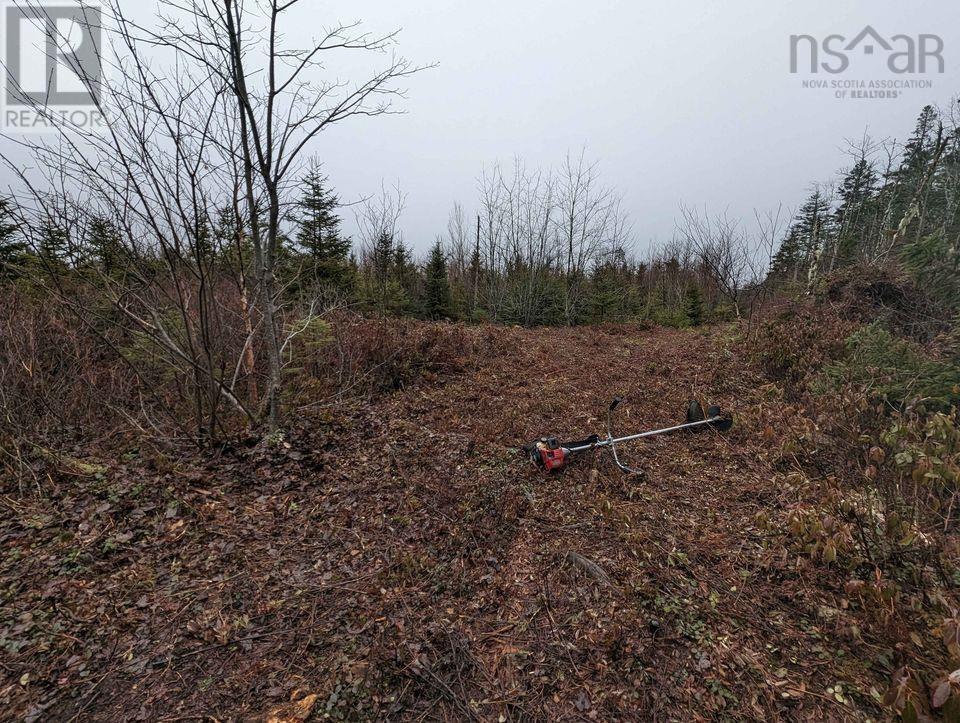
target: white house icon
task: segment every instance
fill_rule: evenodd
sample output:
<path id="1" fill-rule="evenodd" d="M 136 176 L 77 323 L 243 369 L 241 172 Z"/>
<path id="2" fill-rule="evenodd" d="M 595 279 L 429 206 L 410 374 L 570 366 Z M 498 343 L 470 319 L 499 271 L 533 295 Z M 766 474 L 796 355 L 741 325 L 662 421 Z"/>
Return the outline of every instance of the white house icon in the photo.
<path id="1" fill-rule="evenodd" d="M 868 25 L 854 38 L 850 41 L 844 49 L 848 51 L 852 50 L 862 43 L 867 37 L 871 38 L 886 51 L 892 51 L 892 46 L 870 26 Z M 868 55 L 872 55 L 875 49 L 873 44 L 868 44 L 863 47 L 864 54 Z"/>

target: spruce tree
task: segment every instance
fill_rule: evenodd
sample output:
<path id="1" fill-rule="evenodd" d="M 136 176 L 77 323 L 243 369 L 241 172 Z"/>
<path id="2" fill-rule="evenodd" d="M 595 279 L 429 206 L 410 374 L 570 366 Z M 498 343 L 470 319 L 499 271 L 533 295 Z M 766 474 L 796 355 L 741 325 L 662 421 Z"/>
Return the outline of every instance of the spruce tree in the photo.
<path id="1" fill-rule="evenodd" d="M 941 233 L 935 233 L 905 245 L 899 254 L 907 271 L 923 289 L 926 295 L 952 314 L 960 313 L 960 239 L 949 237 Z"/>
<path id="2" fill-rule="evenodd" d="M 834 215 L 834 219 L 837 232 L 836 262 L 843 265 L 852 261 L 858 249 L 873 236 L 873 217 L 877 176 L 872 164 L 862 155 L 853 167 L 847 172 L 842 181 L 838 192 L 840 203 Z"/>
<path id="3" fill-rule="evenodd" d="M 806 274 L 830 238 L 832 226 L 829 216 L 829 203 L 818 187 L 807 199 L 799 210 L 780 249 L 773 259 L 773 269 L 777 276 L 797 281 L 801 274 Z"/>
<path id="4" fill-rule="evenodd" d="M 9 280 L 19 278 L 23 272 L 23 267 L 27 258 L 27 247 L 20 236 L 18 226 L 15 222 L 10 200 L 0 197 L 0 280 Z"/>
<path id="5" fill-rule="evenodd" d="M 416 312 L 414 301 L 417 297 L 418 275 L 411 252 L 401 239 L 394 244 L 394 248 L 389 286 L 388 301 L 389 310 L 396 315 L 404 315 Z"/>
<path id="6" fill-rule="evenodd" d="M 375 279 L 378 285 L 382 287 L 386 285 L 388 279 L 391 266 L 394 259 L 394 241 L 392 236 L 385 231 L 381 231 L 374 240 L 371 257 L 372 268 Z"/>
<path id="7" fill-rule="evenodd" d="M 789 279 L 796 280 L 797 274 L 802 262 L 803 253 L 799 234 L 795 228 L 791 227 L 777 252 L 773 257 L 771 264 L 770 275 L 778 281 L 784 281 Z"/>
<path id="8" fill-rule="evenodd" d="M 467 304 L 470 318 L 476 317 L 481 303 L 481 285 L 483 281 L 482 265 L 479 248 L 479 244 L 477 244 L 472 252 L 469 269 L 468 292 Z"/>
<path id="9" fill-rule="evenodd" d="M 684 312 L 690 325 L 695 327 L 700 325 L 704 322 L 705 312 L 705 305 L 699 284 L 693 283 L 687 286 L 684 298 Z"/>
<path id="10" fill-rule="evenodd" d="M 253 252 L 250 243 L 243 232 L 243 224 L 237 217 L 235 210 L 228 204 L 217 209 L 215 221 L 212 233 L 214 250 L 216 257 L 231 260 L 242 261 L 244 266 L 253 260 Z"/>
<path id="11" fill-rule="evenodd" d="M 591 320 L 595 323 L 616 320 L 621 314 L 624 291 L 619 281 L 616 267 L 609 263 L 598 263 L 594 268 L 591 276 L 589 302 Z"/>
<path id="12" fill-rule="evenodd" d="M 193 230 L 192 228 L 193 260 L 198 264 L 207 264 L 213 260 L 214 250 L 214 234 L 205 214 L 195 220 Z"/>
<path id="13" fill-rule="evenodd" d="M 404 290 L 411 294 L 414 290 L 414 286 L 416 277 L 416 270 L 413 263 L 411 254 L 402 240 L 395 244 L 392 263 L 392 272 L 394 278 Z"/>
<path id="14" fill-rule="evenodd" d="M 307 173 L 302 182 L 304 188 L 302 197 L 298 204 L 299 213 L 296 222 L 296 243 L 309 259 L 315 275 L 319 280 L 340 282 L 346 270 L 345 267 L 350 249 L 350 240 L 342 237 L 340 231 L 341 220 L 335 212 L 339 205 L 339 199 L 328 187 L 328 177 L 320 173 L 319 167 L 315 166 Z"/>
<path id="15" fill-rule="evenodd" d="M 936 131 L 940 116 L 934 107 L 927 105 L 922 109 L 915 125 L 914 132 L 908 140 L 905 146 L 903 158 L 897 173 L 901 178 L 918 181 L 925 171 L 935 151 Z"/>
<path id="16" fill-rule="evenodd" d="M 949 139 L 947 147 L 941 159 L 938 171 L 933 180 L 933 190 L 931 195 L 936 198 L 936 208 L 928 210 L 929 231 L 937 230 L 946 236 L 956 238 L 960 237 L 960 190 L 960 127 L 955 126 Z"/>
<path id="17" fill-rule="evenodd" d="M 93 260 L 105 275 L 112 275 L 121 269 L 123 260 L 120 234 L 115 224 L 105 217 L 95 216 L 89 223 L 87 234 L 87 245 Z"/>
<path id="18" fill-rule="evenodd" d="M 47 221 L 42 224 L 38 234 L 37 253 L 42 262 L 49 267 L 58 267 L 66 264 L 70 253 L 70 243 L 67 231 L 52 221 Z"/>
<path id="19" fill-rule="evenodd" d="M 439 238 L 432 248 L 425 269 L 425 280 L 423 310 L 426 317 L 435 320 L 446 318 L 450 316 L 451 296 L 447 272 L 447 261 Z"/>
<path id="20" fill-rule="evenodd" d="M 894 231 L 906 215 L 919 190 L 920 185 L 936 151 L 937 130 L 939 126 L 939 115 L 935 108 L 928 105 L 923 108 L 916 122 L 914 131 L 905 145 L 902 159 L 899 167 L 885 179 L 886 185 L 885 194 L 889 199 L 884 219 L 884 226 L 887 231 Z M 916 235 L 922 234 L 923 230 L 918 223 Z"/>

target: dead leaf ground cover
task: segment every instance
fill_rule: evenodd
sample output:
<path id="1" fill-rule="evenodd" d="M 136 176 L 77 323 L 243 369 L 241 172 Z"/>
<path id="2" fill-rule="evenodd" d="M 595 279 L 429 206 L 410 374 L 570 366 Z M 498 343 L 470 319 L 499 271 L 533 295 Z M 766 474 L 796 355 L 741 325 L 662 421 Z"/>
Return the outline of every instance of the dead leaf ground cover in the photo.
<path id="1" fill-rule="evenodd" d="M 104 473 L 51 475 L 42 498 L 3 495 L 0 525 L 0 702 L 6 719 L 165 720 L 267 718 L 446 720 L 858 719 L 883 717 L 877 699 L 894 661 L 882 641 L 849 636 L 843 574 L 790 553 L 757 515 L 775 516 L 791 500 L 775 455 L 777 441 L 759 433 L 758 410 L 772 392 L 722 329 L 707 332 L 611 327 L 561 330 L 467 329 L 483 352 L 460 372 L 427 379 L 370 400 L 304 411 L 280 443 L 227 447 L 213 456 L 161 454 L 129 448 L 115 458 L 93 454 Z M 643 480 L 625 478 L 605 456 L 583 460 L 556 476 L 542 475 L 517 453 L 518 445 L 548 431 L 577 438 L 602 429 L 605 406 L 616 393 L 628 398 L 619 426 L 639 429 L 680 419 L 690 397 L 720 404 L 739 417 L 733 432 L 676 435 L 632 446 L 627 455 L 647 472 Z M 576 563 L 585 558 L 600 568 L 601 576 Z"/>

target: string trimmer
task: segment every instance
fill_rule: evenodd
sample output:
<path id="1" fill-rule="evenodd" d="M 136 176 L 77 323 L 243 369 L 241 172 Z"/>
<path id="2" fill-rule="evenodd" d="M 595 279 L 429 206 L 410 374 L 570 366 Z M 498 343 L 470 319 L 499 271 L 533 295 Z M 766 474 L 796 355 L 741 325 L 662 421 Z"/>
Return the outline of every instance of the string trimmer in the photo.
<path id="1" fill-rule="evenodd" d="M 641 432 L 614 438 L 612 430 L 612 421 L 613 413 L 623 401 L 619 396 L 610 404 L 607 414 L 607 434 L 605 438 L 594 434 L 582 440 L 571 442 L 562 442 L 555 436 L 542 437 L 526 445 L 522 449 L 540 469 L 550 472 L 563 468 L 574 455 L 596 449 L 609 448 L 615 463 L 623 472 L 639 475 L 640 471 L 622 464 L 618 457 L 616 445 L 644 438 L 685 430 L 695 431 L 709 427 L 721 431 L 727 431 L 732 427 L 733 421 L 730 415 L 722 413 L 720 407 L 710 405 L 705 413 L 701 404 L 695 400 L 689 403 L 684 423 L 664 428 Z"/>

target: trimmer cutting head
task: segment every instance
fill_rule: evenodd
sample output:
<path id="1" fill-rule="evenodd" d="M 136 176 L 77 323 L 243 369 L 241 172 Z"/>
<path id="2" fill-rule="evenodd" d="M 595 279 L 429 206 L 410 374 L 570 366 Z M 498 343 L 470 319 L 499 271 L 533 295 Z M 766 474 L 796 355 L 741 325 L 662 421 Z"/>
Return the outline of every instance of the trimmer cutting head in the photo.
<path id="1" fill-rule="evenodd" d="M 720 406 L 709 406 L 705 413 L 699 401 L 693 400 L 688 403 L 686 418 L 686 422 L 691 423 L 706 422 L 703 426 L 693 427 L 690 431 L 700 431 L 708 426 L 719 431 L 724 432 L 729 431 L 733 425 L 733 421 L 732 416 L 723 414 Z M 705 420 L 713 420 L 708 422 Z"/>

